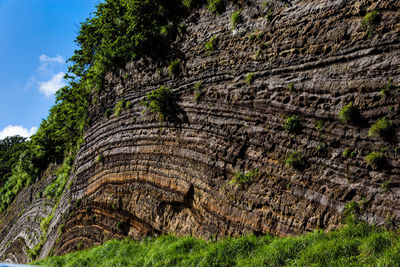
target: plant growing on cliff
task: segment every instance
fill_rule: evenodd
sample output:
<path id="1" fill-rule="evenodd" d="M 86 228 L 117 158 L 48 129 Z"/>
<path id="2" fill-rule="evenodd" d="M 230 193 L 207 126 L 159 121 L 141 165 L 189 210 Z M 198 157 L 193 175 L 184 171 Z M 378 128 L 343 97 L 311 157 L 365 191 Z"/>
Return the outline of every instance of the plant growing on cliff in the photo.
<path id="1" fill-rule="evenodd" d="M 286 159 L 285 161 L 285 165 L 292 168 L 299 170 L 302 170 L 305 166 L 305 161 L 304 157 L 300 151 L 295 151 L 288 154 Z"/>
<path id="2" fill-rule="evenodd" d="M 205 48 L 207 51 L 211 51 L 215 50 L 217 45 L 218 45 L 219 40 L 218 36 L 214 35 L 214 37 L 213 35 L 207 43 L 206 41 Z"/>
<path id="3" fill-rule="evenodd" d="M 372 38 L 372 34 L 376 24 L 379 22 L 379 12 L 376 10 L 374 10 L 369 12 L 363 17 L 362 23 L 363 27 L 365 27 L 368 33 L 368 38 Z"/>
<path id="4" fill-rule="evenodd" d="M 285 130 L 291 133 L 297 133 L 301 130 L 301 126 L 300 121 L 296 115 L 291 115 L 293 116 L 290 116 L 286 119 L 284 127 L 285 127 Z"/>
<path id="5" fill-rule="evenodd" d="M 255 78 L 255 73 L 248 73 L 246 76 L 246 81 L 248 85 L 251 85 L 253 82 Z"/>
<path id="6" fill-rule="evenodd" d="M 161 122 L 171 116 L 175 113 L 176 109 L 175 97 L 172 90 L 170 88 L 163 86 L 146 94 L 145 99 L 139 103 L 145 107 L 144 111 L 148 110 L 152 113 L 156 115 Z"/>
<path id="7" fill-rule="evenodd" d="M 208 9 L 213 13 L 215 13 L 220 14 L 224 12 L 226 4 L 225 1 L 227 0 L 208 0 Z"/>
<path id="8" fill-rule="evenodd" d="M 380 119 L 370 127 L 368 134 L 369 136 L 373 136 L 390 137 L 388 136 L 392 133 L 392 129 L 393 125 L 392 121 L 388 120 L 384 117 Z"/>
<path id="9" fill-rule="evenodd" d="M 201 91 L 202 81 L 199 81 L 195 83 L 194 88 L 194 99 L 196 102 L 197 104 L 199 100 L 202 93 Z"/>
<path id="10" fill-rule="evenodd" d="M 238 10 L 234 12 L 233 12 L 231 16 L 231 21 L 232 29 L 238 28 L 237 27 L 238 25 L 243 22 L 242 10 Z"/>
<path id="11" fill-rule="evenodd" d="M 233 178 L 232 179 L 229 183 L 232 185 L 236 185 L 235 184 L 239 185 L 243 185 L 251 182 L 257 177 L 258 173 L 258 169 L 256 167 L 256 169 L 249 171 L 245 172 L 237 172 L 235 173 Z"/>
<path id="12" fill-rule="evenodd" d="M 170 65 L 168 67 L 168 74 L 172 77 L 173 77 L 179 74 L 179 73 L 181 69 L 180 65 L 181 63 L 179 59 L 177 59 L 172 61 L 171 61 Z"/>
<path id="13" fill-rule="evenodd" d="M 351 123 L 356 123 L 359 118 L 359 114 L 358 110 L 353 104 L 353 102 L 350 102 L 350 103 L 346 105 L 340 110 L 339 115 L 339 119 L 341 122 L 346 124 Z"/>
<path id="14" fill-rule="evenodd" d="M 374 151 L 374 152 L 369 153 L 365 158 L 365 162 L 366 161 L 368 165 L 375 169 L 381 168 L 384 164 L 385 162 L 385 158 L 383 154 L 384 153 Z"/>

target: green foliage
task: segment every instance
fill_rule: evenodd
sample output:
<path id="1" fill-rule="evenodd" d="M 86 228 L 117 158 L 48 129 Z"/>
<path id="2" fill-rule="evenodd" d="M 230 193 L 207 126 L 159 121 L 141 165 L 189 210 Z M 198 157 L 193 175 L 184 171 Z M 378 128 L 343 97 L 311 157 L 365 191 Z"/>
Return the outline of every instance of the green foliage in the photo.
<path id="1" fill-rule="evenodd" d="M 356 157 L 357 153 L 356 152 L 351 150 L 350 148 L 346 148 L 342 153 L 342 157 L 346 159 L 351 158 L 352 158 Z"/>
<path id="2" fill-rule="evenodd" d="M 325 124 L 324 121 L 320 120 L 316 122 L 315 128 L 320 131 L 321 131 L 325 128 Z"/>
<path id="3" fill-rule="evenodd" d="M 207 51 L 211 51 L 215 50 L 217 45 L 218 45 L 219 40 L 218 36 L 215 35 L 211 37 L 209 41 L 205 44 L 205 48 Z"/>
<path id="4" fill-rule="evenodd" d="M 291 133 L 297 133 L 301 130 L 301 126 L 300 121 L 296 115 L 292 115 L 287 118 L 285 122 L 285 130 Z"/>
<path id="5" fill-rule="evenodd" d="M 258 169 L 257 168 L 251 171 L 247 171 L 246 173 L 242 172 L 237 172 L 235 173 L 233 178 L 232 179 L 229 183 L 233 185 L 235 184 L 242 185 L 252 182 L 257 177 L 258 173 Z"/>
<path id="6" fill-rule="evenodd" d="M 97 155 L 97 156 L 95 160 L 96 163 L 98 164 L 103 162 L 104 160 L 104 156 L 101 154 Z"/>
<path id="7" fill-rule="evenodd" d="M 180 71 L 180 60 L 176 59 L 177 60 L 173 60 L 168 67 L 168 72 L 171 77 L 178 75 Z"/>
<path id="8" fill-rule="evenodd" d="M 62 256 L 48 258 L 33 263 L 44 266 L 198 266 L 202 267 L 209 266 L 366 266 L 398 266 L 400 262 L 400 240 L 397 234 L 360 222 L 355 222 L 346 225 L 339 230 L 328 232 L 318 231 L 295 237 L 276 238 L 268 235 L 258 237 L 251 235 L 235 238 L 225 238 L 217 242 L 207 241 L 190 237 L 163 236 L 155 238 L 148 238 L 142 241 L 134 241 L 126 239 L 108 241 L 104 245 Z"/>
<path id="9" fill-rule="evenodd" d="M 194 88 L 194 98 L 196 102 L 197 104 L 199 100 L 202 93 L 201 91 L 202 81 L 199 81 L 195 83 Z"/>
<path id="10" fill-rule="evenodd" d="M 304 157 L 300 151 L 295 151 L 288 154 L 287 157 L 285 161 L 285 165 L 298 170 L 302 170 L 305 166 L 305 161 Z"/>
<path id="11" fill-rule="evenodd" d="M 384 153 L 374 151 L 374 152 L 369 153 L 365 158 L 365 160 L 369 166 L 376 169 L 382 167 L 382 166 L 385 162 L 385 158 L 383 154 Z"/>
<path id="12" fill-rule="evenodd" d="M 111 109 L 107 109 L 104 116 L 107 118 L 109 118 L 110 117 L 112 112 Z"/>
<path id="13" fill-rule="evenodd" d="M 74 154 L 70 154 L 72 155 L 67 156 L 64 161 L 62 165 L 57 171 L 56 175 L 57 179 L 48 186 L 46 188 L 44 192 L 44 196 L 50 197 L 60 197 L 65 187 L 68 180 L 68 178 L 71 172 L 72 167 L 74 160 Z"/>
<path id="14" fill-rule="evenodd" d="M 146 94 L 145 99 L 139 103 L 144 106 L 145 106 L 145 110 L 149 110 L 152 113 L 158 116 L 159 120 L 162 121 L 174 115 L 176 108 L 175 97 L 171 89 L 164 86 L 161 87 Z"/>
<path id="15" fill-rule="evenodd" d="M 241 15 L 242 10 L 238 10 L 234 12 L 233 11 L 233 15 L 232 13 L 230 20 L 231 20 L 232 29 L 238 28 L 237 27 L 238 25 L 243 22 L 243 18 L 242 13 Z"/>
<path id="16" fill-rule="evenodd" d="M 255 73 L 248 73 L 246 76 L 246 80 L 247 84 L 251 85 L 253 82 L 255 78 Z"/>
<path id="17" fill-rule="evenodd" d="M 215 13 L 219 14 L 223 13 L 225 10 L 226 5 L 225 0 L 208 0 L 208 9 L 213 13 Z"/>
<path id="18" fill-rule="evenodd" d="M 362 24 L 367 30 L 368 34 L 368 38 L 372 38 L 372 34 L 376 24 L 379 22 L 379 13 L 377 10 L 373 10 L 373 11 L 367 13 L 363 19 Z"/>
<path id="19" fill-rule="evenodd" d="M 387 137 L 392 133 L 392 128 L 393 126 L 392 121 L 388 120 L 384 117 L 380 119 L 377 122 L 371 126 L 368 132 L 368 135 L 372 136 L 376 136 Z"/>
<path id="20" fill-rule="evenodd" d="M 358 118 L 358 112 L 357 108 L 353 106 L 353 102 L 350 102 L 350 103 L 344 106 L 340 111 L 339 115 L 339 119 L 341 122 L 346 124 L 351 123 L 355 123 Z"/>
<path id="21" fill-rule="evenodd" d="M 294 82 L 290 82 L 287 88 L 288 88 L 289 91 L 293 91 L 294 89 Z"/>
<path id="22" fill-rule="evenodd" d="M 114 108 L 114 114 L 112 114 L 116 117 L 119 117 L 122 111 L 125 107 L 125 101 L 123 100 L 119 100 L 116 104 Z"/>
<path id="23" fill-rule="evenodd" d="M 0 186 L 4 185 L 7 180 L 11 174 L 13 169 L 17 163 L 21 154 L 27 147 L 27 139 L 19 136 L 14 136 L 12 137 L 7 137 L 1 140 L 0 141 Z"/>

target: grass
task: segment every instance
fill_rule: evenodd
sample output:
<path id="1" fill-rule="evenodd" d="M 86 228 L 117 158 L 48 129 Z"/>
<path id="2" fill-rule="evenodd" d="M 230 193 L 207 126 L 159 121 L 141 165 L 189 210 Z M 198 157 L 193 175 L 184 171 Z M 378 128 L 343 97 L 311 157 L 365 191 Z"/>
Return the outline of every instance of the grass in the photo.
<path id="1" fill-rule="evenodd" d="M 290 82 L 287 88 L 288 88 L 289 91 L 293 91 L 294 89 L 294 82 Z"/>
<path id="2" fill-rule="evenodd" d="M 354 107 L 353 102 L 350 102 L 350 103 L 346 105 L 340 110 L 339 115 L 339 120 L 343 123 L 345 124 L 354 123 L 356 122 L 359 116 L 358 115 L 358 111 L 356 107 Z"/>
<path id="3" fill-rule="evenodd" d="M 381 168 L 385 161 L 385 157 L 384 157 L 383 153 L 374 151 L 374 152 L 369 153 L 365 158 L 365 160 L 369 166 L 370 166 L 375 169 Z"/>
<path id="4" fill-rule="evenodd" d="M 291 133 L 297 133 L 301 130 L 301 126 L 300 121 L 296 115 L 291 115 L 293 116 L 290 116 L 286 119 L 284 127 L 286 131 L 290 132 Z"/>
<path id="5" fill-rule="evenodd" d="M 226 5 L 225 0 L 208 0 L 208 9 L 213 13 L 220 14 L 224 12 L 225 10 Z"/>
<path id="6" fill-rule="evenodd" d="M 290 153 L 289 153 L 285 161 L 285 165 L 290 167 L 294 169 L 301 170 L 305 167 L 305 161 L 304 157 L 300 151 L 295 151 Z"/>
<path id="7" fill-rule="evenodd" d="M 169 76 L 174 77 L 178 75 L 180 71 L 181 67 L 180 69 L 180 62 L 181 64 L 180 60 L 176 59 L 176 60 L 171 61 L 169 66 L 168 67 L 168 72 Z"/>
<path id="8" fill-rule="evenodd" d="M 246 76 L 246 80 L 247 84 L 251 85 L 253 82 L 255 78 L 255 73 L 248 73 Z"/>
<path id="9" fill-rule="evenodd" d="M 215 50 L 217 45 L 218 45 L 219 40 L 218 36 L 214 35 L 214 37 L 213 35 L 207 43 L 206 41 L 205 48 L 207 51 L 211 51 Z"/>
<path id="10" fill-rule="evenodd" d="M 173 92 L 170 88 L 163 86 L 146 94 L 145 99 L 139 103 L 145 107 L 145 111 L 147 110 L 156 115 L 160 121 L 162 121 L 174 115 L 176 108 L 175 96 L 174 96 Z"/>
<path id="11" fill-rule="evenodd" d="M 235 173 L 233 178 L 230 182 L 230 184 L 235 185 L 235 184 L 242 185 L 252 182 L 257 176 L 258 174 L 258 169 L 255 169 L 251 171 L 247 171 L 246 173 L 242 172 L 237 172 Z"/>
<path id="12" fill-rule="evenodd" d="M 400 240 L 398 234 L 383 229 L 358 222 L 345 225 L 339 230 L 330 232 L 316 231 L 302 236 L 279 238 L 268 235 L 258 237 L 251 235 L 235 238 L 226 238 L 216 242 L 199 239 L 192 237 L 178 237 L 167 235 L 155 238 L 147 238 L 141 241 L 134 241 L 126 239 L 108 241 L 104 245 L 58 257 L 52 257 L 33 263 L 44 266 L 400 266 Z"/>
<path id="13" fill-rule="evenodd" d="M 236 29 L 239 24 L 243 22 L 243 18 L 242 13 L 241 15 L 242 10 L 238 10 L 234 12 L 233 13 L 231 16 L 231 21 L 232 29 Z"/>
<path id="14" fill-rule="evenodd" d="M 377 10 L 373 10 L 373 11 L 367 13 L 363 19 L 362 22 L 363 27 L 365 27 L 368 33 L 368 38 L 372 38 L 372 34 L 376 24 L 379 22 L 379 13 Z"/>
<path id="15" fill-rule="evenodd" d="M 368 132 L 369 137 L 370 136 L 374 136 L 387 137 L 392 133 L 392 129 L 393 125 L 392 121 L 388 120 L 384 117 L 380 119 L 377 122 L 371 126 Z"/>

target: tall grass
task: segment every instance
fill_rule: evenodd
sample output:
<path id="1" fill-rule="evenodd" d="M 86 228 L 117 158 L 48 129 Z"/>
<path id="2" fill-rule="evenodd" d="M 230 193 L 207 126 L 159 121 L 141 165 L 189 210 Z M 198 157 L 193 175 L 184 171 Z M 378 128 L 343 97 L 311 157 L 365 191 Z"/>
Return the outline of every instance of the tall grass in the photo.
<path id="1" fill-rule="evenodd" d="M 350 223 L 339 230 L 327 233 L 322 231 L 318 231 L 301 236 L 295 237 L 278 238 L 268 235 L 257 237 L 253 235 L 236 238 L 226 238 L 217 242 L 203 240 L 190 237 L 177 237 L 168 235 L 155 238 L 148 238 L 139 242 L 126 239 L 110 241 L 101 246 L 58 257 L 53 257 L 33 263 L 45 266 L 400 266 L 400 239 L 397 233 L 362 223 Z"/>

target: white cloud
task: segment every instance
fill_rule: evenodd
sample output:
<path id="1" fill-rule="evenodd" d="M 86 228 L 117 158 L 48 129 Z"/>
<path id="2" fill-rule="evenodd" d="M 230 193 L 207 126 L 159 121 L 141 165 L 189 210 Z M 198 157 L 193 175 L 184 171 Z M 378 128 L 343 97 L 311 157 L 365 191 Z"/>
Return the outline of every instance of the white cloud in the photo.
<path id="1" fill-rule="evenodd" d="M 66 84 L 63 78 L 65 74 L 66 73 L 60 72 L 58 73 L 53 75 L 51 79 L 49 81 L 45 82 L 40 82 L 38 83 L 39 87 L 39 91 L 45 94 L 46 97 L 48 97 L 51 95 L 52 95 L 61 88 L 65 86 L 66 86 Z"/>
<path id="2" fill-rule="evenodd" d="M 39 58 L 40 63 L 39 68 L 40 71 L 45 74 L 49 74 L 49 73 L 53 72 L 55 65 L 59 64 L 61 65 L 65 63 L 65 59 L 62 56 L 58 55 L 55 57 L 50 57 L 46 55 L 42 54 Z"/>
<path id="3" fill-rule="evenodd" d="M 35 76 L 31 76 L 25 84 L 24 90 L 27 91 L 33 86 L 36 84 L 36 78 Z"/>
<path id="4" fill-rule="evenodd" d="M 24 137 L 29 137 L 34 134 L 37 130 L 38 129 L 37 127 L 33 127 L 29 129 L 25 128 L 22 126 L 16 126 L 10 125 L 6 127 L 0 132 L 0 139 L 4 139 L 5 137 L 18 135 Z"/>

